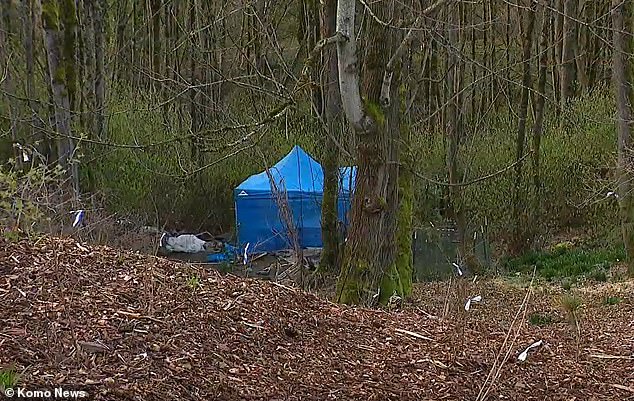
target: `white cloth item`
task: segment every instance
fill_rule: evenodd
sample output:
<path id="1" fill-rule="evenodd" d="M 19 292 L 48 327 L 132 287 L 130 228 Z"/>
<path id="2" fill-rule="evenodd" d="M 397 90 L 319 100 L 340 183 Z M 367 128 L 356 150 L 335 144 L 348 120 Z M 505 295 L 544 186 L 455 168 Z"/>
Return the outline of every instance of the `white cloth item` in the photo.
<path id="1" fill-rule="evenodd" d="M 206 242 L 200 239 L 194 235 L 188 234 L 186 235 L 182 235 L 175 237 L 170 237 L 166 239 L 166 243 L 165 247 L 167 251 L 172 252 L 192 253 L 196 253 L 204 251 Z"/>

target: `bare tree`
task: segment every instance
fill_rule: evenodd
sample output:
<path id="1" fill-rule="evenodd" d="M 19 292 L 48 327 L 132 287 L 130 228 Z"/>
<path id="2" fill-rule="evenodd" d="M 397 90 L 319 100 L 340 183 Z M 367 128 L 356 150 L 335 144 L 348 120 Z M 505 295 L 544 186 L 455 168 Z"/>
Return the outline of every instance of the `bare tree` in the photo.
<path id="1" fill-rule="evenodd" d="M 460 44 L 458 34 L 461 27 L 460 14 L 457 9 L 446 9 L 448 21 L 447 28 L 447 38 L 448 42 L 447 53 L 447 77 L 446 81 L 448 98 L 445 113 L 446 141 L 446 163 L 449 185 L 449 214 L 456 224 L 461 257 L 466 259 L 468 255 L 466 241 L 466 219 L 463 198 L 463 192 L 460 183 L 462 181 L 459 156 L 460 144 L 463 138 L 463 128 L 461 116 L 462 100 L 461 96 L 463 80 L 460 68 L 459 55 Z"/>
<path id="2" fill-rule="evenodd" d="M 69 83 L 75 76 L 74 48 L 68 49 L 74 45 L 74 40 L 64 40 L 70 35 L 67 30 L 74 31 L 75 11 L 74 2 L 58 0 L 43 0 L 42 5 L 42 21 L 45 39 L 45 46 L 48 59 L 49 74 L 54 108 L 54 125 L 57 136 L 57 156 L 59 165 L 66 171 L 72 185 L 75 195 L 79 195 L 79 175 L 77 163 L 72 160 L 75 155 L 75 142 L 72 137 L 71 126 L 71 91 L 72 87 Z"/>
<path id="3" fill-rule="evenodd" d="M 524 24 L 522 24 L 523 36 L 523 50 L 522 54 L 523 66 L 521 94 L 518 126 L 516 144 L 516 159 L 514 189 L 513 215 L 513 219 L 515 227 L 514 232 L 514 245 L 515 251 L 523 251 L 527 245 L 524 230 L 525 226 L 521 218 L 521 213 L 525 208 L 524 201 L 524 197 L 521 192 L 523 159 L 526 139 L 526 128 L 528 113 L 528 109 L 529 93 L 531 89 L 532 82 L 531 71 L 531 52 L 533 44 L 533 35 L 535 16 L 535 11 L 534 6 L 529 2 L 525 9 L 521 11 Z"/>
<path id="4" fill-rule="evenodd" d="M 548 42 L 550 23 L 550 15 L 548 7 L 553 1 L 549 0 L 543 7 L 542 25 L 538 49 L 539 57 L 539 66 L 538 75 L 537 92 L 534 96 L 533 104 L 535 105 L 535 119 L 532 130 L 532 158 L 533 180 L 532 228 L 532 234 L 535 235 L 536 228 L 539 227 L 541 210 L 542 196 L 542 186 L 540 170 L 541 139 L 544 128 L 544 117 L 546 93 L 546 88 L 548 61 Z"/>
<path id="5" fill-rule="evenodd" d="M 342 127 L 341 120 L 341 98 L 339 90 L 337 59 L 336 48 L 330 46 L 324 49 L 322 58 L 323 72 L 321 76 L 321 85 L 323 96 L 321 113 L 324 119 L 326 131 L 323 137 L 324 155 L 322 164 L 324 172 L 324 185 L 322 205 L 322 236 L 323 248 L 320 263 L 320 270 L 332 272 L 337 270 L 339 254 L 338 250 L 340 241 L 338 226 L 338 185 L 339 171 L 338 150 L 335 138 L 339 136 Z M 322 40 L 332 37 L 336 34 L 336 20 L 337 0 L 325 0 L 321 5 L 321 36 Z"/>
<path id="6" fill-rule="evenodd" d="M 93 19 L 94 29 L 94 41 L 95 67 L 94 82 L 95 100 L 94 121 L 95 136 L 104 141 L 106 134 L 105 120 L 106 90 L 105 62 L 106 52 L 106 39 L 105 24 L 107 20 L 106 15 L 106 7 L 102 2 L 96 1 L 94 5 L 94 14 Z"/>
<path id="7" fill-rule="evenodd" d="M 633 184 L 634 176 L 634 151 L 632 147 L 632 138 L 634 131 L 634 90 L 632 86 L 634 82 L 634 69 L 632 56 L 634 52 L 634 3 L 629 1 L 613 0 L 612 20 L 613 24 L 613 76 L 618 114 L 617 126 L 618 134 L 618 189 L 623 240 L 628 260 L 628 274 L 634 277 L 634 188 Z"/>
<path id="8" fill-rule="evenodd" d="M 14 8 L 9 0 L 0 0 L 0 88 L 5 90 L 6 95 L 6 101 L 8 105 L 9 123 L 9 130 L 11 137 L 15 162 L 19 165 L 21 161 L 17 147 L 18 136 L 17 115 L 16 104 L 8 95 L 15 93 L 14 68 L 14 62 L 12 59 L 14 56 L 11 51 L 13 47 L 11 37 L 15 34 L 13 28 Z"/>
<path id="9" fill-rule="evenodd" d="M 579 0 L 563 0 L 563 46 L 561 62 L 561 77 L 560 88 L 561 106 L 564 110 L 572 96 L 574 96 L 575 70 L 576 64 L 575 60 L 577 37 L 577 24 L 576 19 L 578 18 L 577 11 Z"/>

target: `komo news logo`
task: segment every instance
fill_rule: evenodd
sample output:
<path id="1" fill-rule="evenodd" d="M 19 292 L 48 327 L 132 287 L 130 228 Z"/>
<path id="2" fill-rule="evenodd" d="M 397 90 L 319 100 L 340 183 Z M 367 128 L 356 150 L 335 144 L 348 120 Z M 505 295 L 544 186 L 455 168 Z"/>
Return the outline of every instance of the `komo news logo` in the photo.
<path id="1" fill-rule="evenodd" d="M 57 387 L 51 390 L 47 389 L 39 390 L 31 390 L 20 387 L 15 388 L 8 388 L 4 389 L 4 394 L 7 398 L 12 399 L 37 400 L 74 400 L 85 399 L 90 395 L 86 390 L 81 390 L 66 389 L 62 387 Z"/>

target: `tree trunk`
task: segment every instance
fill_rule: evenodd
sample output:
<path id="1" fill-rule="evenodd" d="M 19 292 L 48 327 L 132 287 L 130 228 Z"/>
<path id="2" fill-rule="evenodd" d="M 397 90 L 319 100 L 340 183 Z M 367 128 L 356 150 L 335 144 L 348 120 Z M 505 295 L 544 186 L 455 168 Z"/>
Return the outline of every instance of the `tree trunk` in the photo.
<path id="1" fill-rule="evenodd" d="M 80 68 L 79 81 L 83 83 L 80 93 L 80 120 L 82 128 L 87 132 L 90 138 L 95 138 L 93 114 L 95 110 L 95 92 L 94 88 L 95 72 L 95 55 L 94 50 L 95 46 L 94 39 L 94 3 L 90 1 L 80 2 L 77 5 L 82 8 L 79 13 L 82 18 L 79 22 L 80 27 L 79 46 L 81 54 L 79 66 Z"/>
<path id="2" fill-rule="evenodd" d="M 337 43 L 339 80 L 344 112 L 355 131 L 358 148 L 356 181 L 349 228 L 336 295 L 337 301 L 350 304 L 372 304 L 377 301 L 386 302 L 394 291 L 402 295 L 403 291 L 398 274 L 394 274 L 396 257 L 396 233 L 398 200 L 397 163 L 394 138 L 398 138 L 398 133 L 390 132 L 384 108 L 379 104 L 383 77 L 388 60 L 391 31 L 371 18 L 367 22 L 366 39 L 373 44 L 366 49 L 363 72 L 364 103 L 360 95 L 358 62 L 356 52 L 355 0 L 339 0 L 337 11 L 337 31 L 345 39 Z M 374 12 L 380 19 L 388 19 L 388 5 L 383 1 L 373 7 Z M 398 88 L 398 82 L 393 82 L 392 88 Z"/>
<path id="3" fill-rule="evenodd" d="M 59 164 L 66 172 L 72 186 L 74 196 L 79 195 L 79 179 L 77 163 L 73 159 L 75 151 L 75 143 L 71 135 L 71 119 L 70 90 L 67 83 L 72 82 L 67 75 L 69 71 L 74 78 L 74 62 L 65 58 L 65 54 L 74 55 L 74 50 L 70 49 L 70 42 L 63 40 L 68 37 L 64 23 L 73 19 L 66 14 L 75 12 L 74 2 L 65 0 L 43 0 L 42 5 L 42 22 L 45 38 L 44 43 L 47 53 L 50 83 L 53 98 L 55 129 L 58 136 L 57 141 L 57 159 Z M 75 30 L 72 23 L 69 29 Z"/>
<path id="4" fill-rule="evenodd" d="M 460 119 L 462 78 L 460 72 L 460 66 L 458 54 L 459 45 L 458 32 L 460 28 L 460 15 L 457 10 L 449 9 L 448 40 L 450 44 L 447 57 L 447 103 L 445 124 L 446 128 L 446 162 L 449 185 L 449 214 L 455 222 L 459 246 L 460 258 L 464 260 L 468 258 L 466 239 L 466 222 L 463 199 L 462 189 L 459 184 L 462 180 L 460 171 L 459 150 L 462 137 L 462 127 Z M 508 81 L 504 85 L 509 87 Z"/>
<path id="5" fill-rule="evenodd" d="M 106 12 L 104 4 L 97 0 L 94 7 L 94 41 L 95 47 L 94 51 L 95 57 L 95 73 L 94 77 L 95 103 L 94 117 L 95 119 L 94 128 L 97 139 L 104 140 L 106 135 L 105 118 L 105 95 L 106 91 L 105 86 L 105 49 L 106 45 L 105 30 Z"/>
<path id="6" fill-rule="evenodd" d="M 553 68 L 552 72 L 553 78 L 553 95 L 555 99 L 555 104 L 557 105 L 556 110 L 558 114 L 561 110 L 561 89 L 563 41 L 563 32 L 564 18 L 563 14 L 564 10 L 563 0 L 555 0 L 555 7 L 553 19 L 553 23 L 554 27 L 553 32 Z"/>
<path id="7" fill-rule="evenodd" d="M 618 115 L 617 123 L 618 137 L 618 163 L 617 167 L 618 181 L 618 190 L 623 240 L 626 252 L 628 264 L 628 274 L 634 278 L 634 195 L 633 191 L 634 169 L 634 153 L 632 147 L 632 136 L 634 129 L 634 90 L 632 86 L 634 82 L 634 69 L 632 57 L 634 50 L 634 5 L 631 1 L 613 0 L 612 20 L 613 24 L 613 75 Z"/>
<path id="8" fill-rule="evenodd" d="M 577 34 L 577 24 L 575 20 L 577 17 L 578 0 L 563 0 L 564 4 L 563 11 L 564 15 L 563 28 L 563 44 L 561 64 L 561 70 L 560 93 L 562 111 L 565 110 L 570 99 L 574 94 L 575 68 L 576 64 L 575 61 Z"/>
<path id="9" fill-rule="evenodd" d="M 522 221 L 521 214 L 526 206 L 523 201 L 524 197 L 521 193 L 522 175 L 522 170 L 523 164 L 521 161 L 524 156 L 526 124 L 527 122 L 529 93 L 531 89 L 531 69 L 530 65 L 531 61 L 532 39 L 534 26 L 535 12 L 533 7 L 530 3 L 524 10 L 520 10 L 521 15 L 525 14 L 526 25 L 524 26 L 523 49 L 523 66 L 522 83 L 516 149 L 516 163 L 515 170 L 513 212 L 514 236 L 513 247 L 515 252 L 519 253 L 524 251 L 527 245 L 524 229 L 525 229 L 525 221 Z"/>
<path id="10" fill-rule="evenodd" d="M 151 48 L 152 56 L 151 60 L 152 62 L 151 70 L 153 79 L 151 85 L 156 94 L 160 90 L 161 86 L 159 81 L 162 77 L 162 68 L 161 57 L 162 49 L 161 26 L 161 20 L 162 0 L 150 0 L 151 21 L 152 21 L 151 29 L 152 35 L 152 44 Z"/>
<path id="11" fill-rule="evenodd" d="M 201 72 L 198 66 L 197 60 L 200 38 L 198 27 L 197 5 L 196 0 L 189 0 L 189 32 L 194 33 L 189 35 L 190 42 L 189 55 L 190 89 L 189 87 L 190 103 L 190 116 L 191 122 L 190 131 L 192 135 L 190 145 L 191 159 L 196 169 L 202 165 L 201 161 L 202 155 L 201 149 L 202 145 L 199 135 L 202 129 L 203 122 L 199 104 L 201 101 L 200 90 L 198 86 Z"/>
<path id="12" fill-rule="evenodd" d="M 503 84 L 507 91 L 507 95 L 508 99 L 513 99 L 513 88 L 511 84 L 511 72 L 512 68 L 511 63 L 511 2 L 507 1 L 506 4 L 506 15 L 507 17 L 505 31 L 506 48 L 505 49 L 506 64 L 505 72 L 506 82 Z"/>
<path id="13" fill-rule="evenodd" d="M 62 49 L 63 63 L 62 65 L 65 71 L 66 89 L 68 93 L 69 102 L 71 114 L 71 122 L 72 124 L 73 113 L 76 109 L 77 83 L 77 65 L 76 48 L 77 26 L 78 22 L 76 9 L 75 0 L 57 0 L 59 18 L 63 27 L 63 44 Z"/>
<path id="14" fill-rule="evenodd" d="M 597 0 L 580 0 L 579 7 L 579 14 L 583 24 L 580 24 L 578 30 L 578 44 L 575 48 L 575 55 L 577 75 L 580 88 L 582 93 L 588 93 L 590 89 L 589 85 L 588 66 L 588 57 L 591 37 L 590 34 L 588 24 L 592 23 L 590 13 L 591 7 L 591 3 Z"/>
<path id="15" fill-rule="evenodd" d="M 532 151 L 533 185 L 534 191 L 533 195 L 532 216 L 532 235 L 534 236 L 538 227 L 540 227 L 541 213 L 541 204 L 542 188 L 540 172 L 540 157 L 541 137 L 543 132 L 544 116 L 544 108 L 546 96 L 546 86 L 548 62 L 548 42 L 550 22 L 549 19 L 549 9 L 544 5 L 542 26 L 539 47 L 538 47 L 540 56 L 539 61 L 538 83 L 537 92 L 534 97 L 535 117 L 532 134 Z M 549 1 L 548 5 L 552 4 Z"/>
<path id="16" fill-rule="evenodd" d="M 323 115 L 327 131 L 323 137 L 324 154 L 323 158 L 324 182 L 321 219 L 322 225 L 322 240 L 323 246 L 319 269 L 324 272 L 336 272 L 338 265 L 338 252 L 340 240 L 338 225 L 338 203 L 339 153 L 334 137 L 340 137 L 341 126 L 340 122 L 341 106 L 341 100 L 338 82 L 338 73 L 336 49 L 331 46 L 323 50 L 323 64 L 325 68 L 321 84 L 324 102 L 323 109 Z M 334 36 L 336 29 L 336 20 L 337 0 L 326 0 L 322 2 L 321 13 L 321 38 L 325 39 Z"/>
<path id="17" fill-rule="evenodd" d="M 11 55 L 12 43 L 11 36 L 13 35 L 12 20 L 15 16 L 12 13 L 12 6 L 10 0 L 0 0 L 0 87 L 5 93 L 5 101 L 8 107 L 9 130 L 11 137 L 11 142 L 13 153 L 13 157 L 18 167 L 22 165 L 21 153 L 17 147 L 18 141 L 18 118 L 14 98 L 11 97 L 15 95 L 14 70 Z M 0 122 L 4 116 L 0 115 Z"/>
<path id="18" fill-rule="evenodd" d="M 398 172 L 398 208 L 396 242 L 397 242 L 396 271 L 399 280 L 393 280 L 393 284 L 400 282 L 400 295 L 408 295 L 412 292 L 413 258 L 412 240 L 414 205 L 414 190 L 412 168 L 414 164 L 412 153 L 412 135 L 409 128 L 410 124 L 397 124 L 401 110 L 401 97 L 396 93 L 392 95 L 393 103 L 390 107 L 390 113 L 393 121 L 391 128 L 400 133 L 400 145 L 399 154 L 400 166 Z M 389 296 L 389 283 L 385 282 L 382 288 L 388 288 L 385 292 Z"/>

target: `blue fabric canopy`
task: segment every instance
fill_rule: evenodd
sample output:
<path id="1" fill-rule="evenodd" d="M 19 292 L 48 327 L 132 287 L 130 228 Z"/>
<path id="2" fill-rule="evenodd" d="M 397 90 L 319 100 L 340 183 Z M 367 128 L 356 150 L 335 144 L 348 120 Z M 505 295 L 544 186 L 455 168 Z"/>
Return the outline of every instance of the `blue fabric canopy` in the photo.
<path id="1" fill-rule="evenodd" d="M 285 222 L 280 218 L 280 210 L 278 206 L 280 199 L 287 204 L 292 215 L 293 224 L 297 231 L 299 245 L 303 248 L 322 246 L 321 231 L 321 205 L 323 193 L 323 173 L 322 166 L 298 146 L 294 146 L 290 153 L 269 169 L 272 181 L 266 171 L 249 177 L 234 189 L 238 246 L 243 247 L 249 244 L 248 252 L 269 252 L 293 248 Z M 356 171 L 355 167 L 341 167 L 340 172 L 338 210 L 339 220 L 343 226 L 347 225 L 347 213 L 349 209 Z"/>

